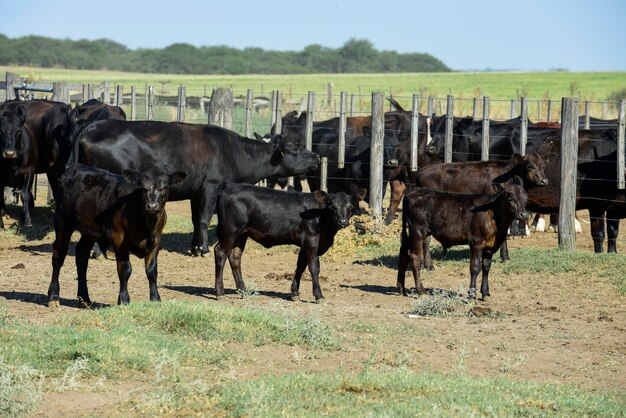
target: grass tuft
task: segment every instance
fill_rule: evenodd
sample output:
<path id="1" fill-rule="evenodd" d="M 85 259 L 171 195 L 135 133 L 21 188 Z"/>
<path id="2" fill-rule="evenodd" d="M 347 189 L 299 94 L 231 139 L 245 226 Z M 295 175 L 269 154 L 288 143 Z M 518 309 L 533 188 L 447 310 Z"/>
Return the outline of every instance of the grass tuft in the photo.
<path id="1" fill-rule="evenodd" d="M 5 417 L 15 417 L 26 416 L 36 408 L 42 396 L 42 377 L 40 373 L 34 369 L 26 365 L 15 366 L 5 363 L 3 358 L 0 356 L 0 416 Z"/>

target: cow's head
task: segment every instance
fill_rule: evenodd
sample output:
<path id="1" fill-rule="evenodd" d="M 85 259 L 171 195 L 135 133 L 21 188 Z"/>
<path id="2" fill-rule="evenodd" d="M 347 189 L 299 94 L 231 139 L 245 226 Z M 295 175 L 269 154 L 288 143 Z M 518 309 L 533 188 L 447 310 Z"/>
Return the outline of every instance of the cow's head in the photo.
<path id="1" fill-rule="evenodd" d="M 508 211 L 512 215 L 514 219 L 521 220 L 526 220 L 529 216 L 526 210 L 527 194 L 524 189 L 523 180 L 518 176 L 516 176 L 507 182 L 501 184 L 497 183 L 493 184 L 494 189 L 504 200 L 504 209 Z"/>
<path id="2" fill-rule="evenodd" d="M 126 180 L 142 192 L 145 211 L 149 213 L 158 213 L 163 211 L 169 196 L 169 187 L 175 184 L 182 182 L 186 177 L 186 173 L 181 171 L 177 171 L 170 174 L 167 174 L 158 168 L 154 167 L 141 174 L 132 170 L 124 170 L 123 174 Z"/>
<path id="3" fill-rule="evenodd" d="M 519 174 L 526 183 L 538 186 L 544 186 L 548 185 L 548 180 L 544 171 L 544 162 L 541 156 L 535 153 L 532 153 L 522 157 L 520 154 L 513 154 L 512 160 L 520 169 Z"/>
<path id="4" fill-rule="evenodd" d="M 315 198 L 323 205 L 323 209 L 326 215 L 325 218 L 330 220 L 335 228 L 341 229 L 349 225 L 351 216 L 359 209 L 354 207 L 353 198 L 344 192 L 340 192 L 332 194 L 328 194 L 319 190 L 314 192 Z"/>
<path id="5" fill-rule="evenodd" d="M 276 171 L 275 175 L 287 177 L 290 176 L 304 174 L 311 170 L 316 169 L 320 163 L 320 159 L 318 155 L 302 147 L 297 143 L 287 141 L 280 135 L 276 135 L 271 139 L 272 153 L 271 162 L 272 166 L 276 167 Z"/>
<path id="6" fill-rule="evenodd" d="M 384 166 L 389 167 L 397 167 L 399 163 L 398 160 L 398 150 L 400 143 L 398 138 L 397 131 L 393 129 L 385 129 L 384 133 L 383 142 L 383 162 Z M 370 126 L 362 126 L 363 135 L 371 140 L 372 132 Z"/>
<path id="7" fill-rule="evenodd" d="M 26 118 L 26 110 L 22 104 L 11 109 L 4 110 L 0 116 L 0 147 L 2 154 L 2 158 L 9 159 L 17 159 L 19 150 L 21 150 L 22 138 L 24 131 L 24 125 Z"/>

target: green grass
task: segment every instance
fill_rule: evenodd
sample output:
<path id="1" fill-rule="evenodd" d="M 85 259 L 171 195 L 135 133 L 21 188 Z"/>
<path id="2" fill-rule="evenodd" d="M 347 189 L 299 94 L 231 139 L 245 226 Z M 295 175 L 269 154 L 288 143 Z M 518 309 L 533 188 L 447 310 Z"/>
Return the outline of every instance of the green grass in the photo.
<path id="1" fill-rule="evenodd" d="M 138 93 L 143 94 L 146 83 L 155 87 L 157 95 L 175 96 L 179 85 L 186 86 L 188 96 L 210 95 L 212 87 L 232 87 L 235 96 L 245 96 L 247 89 L 253 89 L 256 96 L 270 96 L 272 90 L 280 90 L 289 103 L 284 105 L 284 110 L 297 109 L 308 91 L 317 92 L 317 103 L 327 102 L 328 83 L 333 83 L 334 103 L 338 102 L 338 93 L 344 91 L 356 95 L 355 112 L 369 112 L 371 92 L 378 91 L 394 95 L 406 108 L 410 108 L 412 94 L 442 98 L 438 113 L 445 112 L 445 98 L 449 93 L 459 100 L 455 105 L 455 115 L 471 114 L 473 97 L 491 96 L 491 114 L 493 118 L 507 118 L 510 107 L 510 99 L 525 96 L 531 101 L 554 99 L 553 119 L 559 110 L 561 97 L 572 96 L 595 102 L 615 100 L 615 92 L 621 91 L 626 83 L 626 72 L 599 72 L 577 73 L 573 72 L 493 73 L 412 73 L 390 74 L 317 74 L 295 75 L 185 75 L 131 73 L 104 71 L 50 69 L 0 66 L 0 72 L 10 71 L 37 81 L 64 81 L 83 84 L 110 81 L 112 86 L 123 85 L 126 93 L 134 84 Z M 322 119 L 334 116 L 334 104 L 326 105 L 316 117 Z M 168 112 L 157 114 L 155 118 L 163 120 L 174 120 L 175 110 L 173 106 Z M 253 115 L 255 119 L 260 118 L 264 121 L 254 129 L 267 125 L 269 118 L 268 111 Z M 536 120 L 538 109 L 536 103 L 529 103 L 529 117 Z M 201 121 L 206 117 L 196 114 L 188 114 L 188 121 Z M 601 108 L 597 106 L 592 108 L 592 114 L 600 115 Z M 235 116 L 235 126 L 240 126 L 241 116 Z M 543 103 L 542 113 L 547 112 L 547 104 Z M 139 104 L 138 118 L 144 111 Z M 425 100 L 420 111 L 426 112 Z"/>
<path id="2" fill-rule="evenodd" d="M 511 250 L 511 260 L 501 265 L 504 273 L 513 273 L 517 274 L 532 273 L 546 275 L 554 275 L 566 273 L 576 273 L 572 278 L 579 277 L 586 281 L 589 277 L 594 277 L 607 280 L 614 284 L 620 293 L 626 294 L 626 256 L 617 254 L 598 254 L 586 252 L 570 252 L 557 249 L 527 248 Z"/>
<path id="3" fill-rule="evenodd" d="M 360 374 L 351 374 L 340 371 L 333 374 L 306 373 L 262 377 L 247 381 L 226 383 L 218 386 L 202 384 L 196 381 L 183 383 L 173 387 L 162 388 L 144 397 L 144 402 L 134 406 L 144 413 L 157 412 L 176 415 L 180 413 L 188 414 L 271 417 L 278 416 L 346 416 L 351 417 L 374 416 L 414 416 L 437 417 L 461 416 L 623 416 L 626 405 L 623 393 L 580 389 L 569 386 L 521 382 L 502 379 L 485 379 L 460 375 L 418 374 L 401 368 L 391 372 L 366 371 Z M 158 402 L 159 399 L 168 399 L 167 403 Z"/>
<path id="4" fill-rule="evenodd" d="M 178 301 L 170 301 L 161 303 L 138 303 L 123 307 L 113 307 L 62 318 L 48 326 L 33 325 L 5 320 L 0 327 L 0 355 L 10 365 L 28 365 L 48 376 L 60 377 L 78 359 L 88 359 L 84 374 L 90 376 L 120 377 L 129 371 L 150 372 L 164 355 L 185 365 L 200 361 L 205 364 L 217 364 L 233 356 L 222 346 L 227 343 L 249 343 L 260 345 L 273 343 L 296 345 L 324 350 L 338 349 L 340 345 L 339 339 L 333 329 L 315 318 L 297 319 L 285 312 L 276 313 L 257 309 L 218 304 L 202 304 Z"/>

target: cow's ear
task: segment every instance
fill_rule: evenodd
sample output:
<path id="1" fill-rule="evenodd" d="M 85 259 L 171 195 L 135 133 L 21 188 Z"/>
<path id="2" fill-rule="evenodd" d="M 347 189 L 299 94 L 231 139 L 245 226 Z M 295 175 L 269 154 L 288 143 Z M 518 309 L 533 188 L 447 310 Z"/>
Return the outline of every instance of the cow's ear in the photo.
<path id="1" fill-rule="evenodd" d="M 136 186 L 140 184 L 141 179 L 141 175 L 137 172 L 133 170 L 125 169 L 122 173 L 127 182 L 131 184 Z"/>
<path id="2" fill-rule="evenodd" d="M 367 126 L 363 126 L 362 129 L 363 135 L 369 138 L 371 138 L 372 134 L 371 131 L 371 127 Z"/>
<path id="3" fill-rule="evenodd" d="M 254 138 L 257 140 L 261 140 L 264 138 L 255 131 L 254 133 L 253 131 Z"/>
<path id="4" fill-rule="evenodd" d="M 358 201 L 364 201 L 368 191 L 364 188 L 359 188 L 355 193 L 355 195 L 358 199 Z"/>
<path id="5" fill-rule="evenodd" d="M 524 158 L 521 154 L 517 153 L 514 153 L 511 158 L 511 162 L 512 161 L 516 164 L 520 164 L 523 162 Z"/>
<path id="6" fill-rule="evenodd" d="M 26 110 L 24 106 L 20 105 L 17 107 L 17 111 L 16 113 L 21 124 L 22 124 L 25 122 L 26 116 Z"/>
<path id="7" fill-rule="evenodd" d="M 301 125 L 300 126 L 304 125 L 304 124 L 306 120 L 307 112 L 305 111 L 303 111 L 297 119 L 297 125 Z"/>
<path id="8" fill-rule="evenodd" d="M 183 181 L 187 176 L 186 172 L 182 171 L 177 171 L 168 175 L 169 183 L 169 185 L 172 185 L 177 184 Z"/>
<path id="9" fill-rule="evenodd" d="M 498 194 L 504 191 L 504 189 L 502 185 L 498 183 L 492 183 L 492 187 L 495 194 Z"/>
<path id="10" fill-rule="evenodd" d="M 516 175 L 511 179 L 511 183 L 514 185 L 518 185 L 523 187 L 524 185 L 523 179 L 520 176 Z"/>
<path id="11" fill-rule="evenodd" d="M 313 194 L 314 194 L 315 199 L 319 202 L 324 206 L 328 204 L 330 200 L 330 196 L 325 192 L 320 190 L 316 190 Z"/>

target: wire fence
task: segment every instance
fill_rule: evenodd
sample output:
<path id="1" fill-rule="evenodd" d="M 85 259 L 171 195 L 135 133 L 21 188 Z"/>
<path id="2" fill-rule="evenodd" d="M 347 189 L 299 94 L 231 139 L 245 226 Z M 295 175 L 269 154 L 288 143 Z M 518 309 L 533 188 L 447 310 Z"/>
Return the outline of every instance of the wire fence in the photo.
<path id="1" fill-rule="evenodd" d="M 269 134 L 274 126 L 281 125 L 283 129 L 298 128 L 302 126 L 281 122 L 291 112 L 298 114 L 308 110 L 314 123 L 340 117 L 353 118 L 372 116 L 372 94 L 336 93 L 329 89 L 314 93 L 316 100 L 311 108 L 311 92 L 283 92 L 262 90 L 256 94 L 250 90 L 231 90 L 232 102 L 227 110 L 231 115 L 228 128 L 244 136 L 252 136 L 253 131 L 261 135 Z M 96 85 L 66 85 L 61 96 L 57 91 L 18 90 L 20 95 L 27 98 L 47 98 L 78 104 L 92 98 L 120 106 L 131 120 L 176 121 L 197 124 L 208 124 L 212 93 L 206 88 L 187 89 L 179 87 L 176 93 L 168 89 L 145 85 L 139 86 L 112 86 L 107 82 Z M 445 121 L 466 117 L 478 122 L 487 120 L 493 123 L 489 129 L 475 129 L 473 140 L 488 131 L 488 143 L 511 138 L 511 133 L 502 133 L 492 128 L 497 121 L 509 121 L 509 126 L 519 128 L 514 134 L 523 148 L 527 139 L 519 136 L 535 134 L 533 126 L 538 123 L 560 124 L 563 112 L 562 100 L 516 98 L 508 100 L 486 100 L 482 98 L 425 97 L 415 95 L 411 96 L 388 96 L 409 112 L 416 108 L 422 115 L 443 117 Z M 597 188 L 607 188 L 613 190 L 605 197 L 593 194 L 585 197 L 586 201 L 604 202 L 611 219 L 626 217 L 626 205 L 623 190 L 615 188 L 620 184 L 619 172 L 623 175 L 623 167 L 618 168 L 618 146 L 623 151 L 623 145 L 615 144 L 616 138 L 624 138 L 623 102 L 573 101 L 579 128 L 592 130 L 597 136 L 584 134 L 584 142 L 602 144 L 613 141 L 613 150 L 600 158 L 594 153 L 581 154 L 577 164 L 594 165 L 594 170 L 584 176 L 576 176 L 571 180 L 580 184 L 598 184 Z M 467 134 L 445 127 L 442 131 L 429 133 L 445 135 L 445 154 L 451 161 L 463 159 L 464 151 L 455 147 L 455 143 L 468 140 Z M 489 153 L 488 158 L 502 159 L 510 157 L 510 153 L 503 153 Z M 328 164 L 339 165 L 342 161 L 339 155 L 328 157 Z M 396 135 L 407 134 L 405 126 L 394 131 Z M 347 178 L 330 175 L 328 180 L 344 180 Z M 396 110 L 390 100 L 385 111 Z M 344 149 L 348 154 L 354 145 L 348 143 Z M 312 141 L 312 147 L 318 148 L 323 143 Z M 7 85 L 7 97 L 12 94 L 11 86 Z M 392 146 L 387 146 L 383 151 L 391 151 Z M 617 134 L 607 136 L 612 130 Z M 478 146 L 478 152 L 485 152 Z"/>

